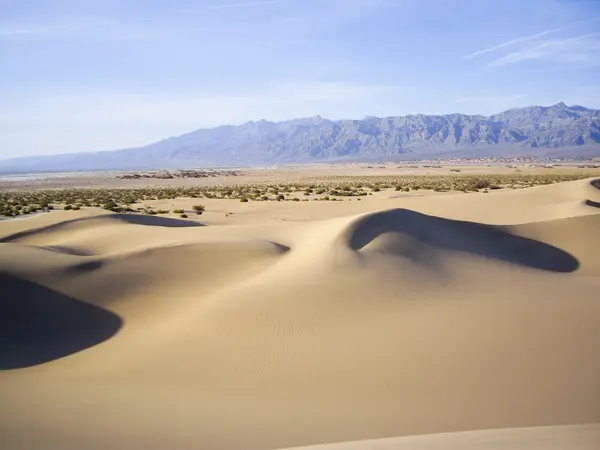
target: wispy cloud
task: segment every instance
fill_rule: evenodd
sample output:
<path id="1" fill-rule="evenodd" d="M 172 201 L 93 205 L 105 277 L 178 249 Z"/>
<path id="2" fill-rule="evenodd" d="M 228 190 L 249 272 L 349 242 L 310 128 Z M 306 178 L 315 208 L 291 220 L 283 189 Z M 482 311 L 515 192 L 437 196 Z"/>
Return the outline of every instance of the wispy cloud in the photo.
<path id="1" fill-rule="evenodd" d="M 267 6 L 293 2 L 297 0 L 255 0 L 257 1 L 240 2 L 217 4 L 200 6 L 196 7 L 178 9 L 177 12 L 184 13 L 197 12 L 215 10 L 219 10 L 253 8 L 267 7 Z"/>
<path id="2" fill-rule="evenodd" d="M 565 26 L 560 28 L 549 29 L 532 35 L 523 37 L 510 40 L 502 43 L 495 46 L 480 50 L 472 53 L 463 57 L 466 59 L 471 59 L 481 55 L 493 52 L 513 45 L 533 40 L 538 39 L 544 36 L 564 30 Z"/>
<path id="3" fill-rule="evenodd" d="M 518 44 L 536 40 L 545 36 L 567 30 L 574 26 L 599 21 L 600 17 L 587 20 L 573 22 L 564 26 L 545 30 L 534 34 L 518 38 L 512 39 L 497 45 L 474 52 L 465 56 L 464 59 L 471 59 L 476 57 L 482 55 L 500 50 L 504 48 Z"/>
<path id="4" fill-rule="evenodd" d="M 10 26 L 0 29 L 0 39 L 58 39 L 101 42 L 116 41 L 128 41 L 157 40 L 182 31 L 178 29 L 132 23 L 123 23 L 113 20 L 97 21 L 80 20 L 67 24 L 54 25 L 34 24 Z"/>
<path id="5" fill-rule="evenodd" d="M 559 40 L 546 41 L 520 51 L 510 53 L 494 60 L 488 64 L 488 67 L 496 67 L 509 65 L 532 60 L 548 60 L 560 62 L 583 63 L 597 61 L 600 56 L 600 41 L 592 38 L 600 36 L 600 33 L 593 33 Z"/>
<path id="6" fill-rule="evenodd" d="M 266 6 L 270 5 L 284 3 L 288 3 L 293 0 L 263 0 L 261 1 L 255 1 L 240 3 L 234 3 L 215 5 L 208 6 L 207 9 L 230 9 L 234 8 L 257 7 Z"/>
<path id="7" fill-rule="evenodd" d="M 69 25 L 57 25 L 55 26 L 34 27 L 20 28 L 14 28 L 0 29 L 0 36 L 8 36 L 31 35 L 39 35 L 46 34 L 63 30 L 72 27 Z"/>

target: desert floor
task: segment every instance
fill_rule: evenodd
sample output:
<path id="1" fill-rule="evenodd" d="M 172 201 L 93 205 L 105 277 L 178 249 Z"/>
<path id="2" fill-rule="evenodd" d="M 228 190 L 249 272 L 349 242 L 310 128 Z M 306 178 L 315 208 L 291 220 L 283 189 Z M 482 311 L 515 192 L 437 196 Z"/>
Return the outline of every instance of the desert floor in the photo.
<path id="1" fill-rule="evenodd" d="M 600 449 L 600 185 L 592 178 L 531 188 L 480 193 L 385 191 L 337 202 L 241 202 L 223 199 L 202 199 L 206 213 L 186 219 L 116 213 L 94 208 L 54 212 L 0 222 L 0 449 L 277 449 L 307 446 L 312 450 L 365 449 L 552 449 Z M 198 199 L 151 200 L 153 207 L 189 209 Z"/>
<path id="2" fill-rule="evenodd" d="M 591 177 L 597 174 L 600 161 L 583 163 L 558 164 L 552 167 L 537 163 L 505 164 L 432 164 L 419 163 L 415 164 L 383 163 L 317 163 L 309 165 L 290 165 L 228 169 L 239 172 L 237 177 L 221 176 L 205 178 L 161 179 L 122 179 L 118 177 L 128 174 L 153 172 L 151 171 L 111 171 L 67 173 L 50 176 L 43 174 L 33 174 L 18 175 L 0 174 L 0 189 L 37 189 L 70 188 L 99 188 L 189 185 L 208 185 L 237 183 L 241 184 L 271 182 L 285 182 L 303 180 L 310 178 L 326 179 L 342 175 L 350 177 L 367 176 L 437 175 L 460 174 L 464 175 L 477 174 L 512 174 L 517 173 L 528 174 L 589 173 Z M 586 168 L 577 167 L 581 165 L 590 166 Z"/>

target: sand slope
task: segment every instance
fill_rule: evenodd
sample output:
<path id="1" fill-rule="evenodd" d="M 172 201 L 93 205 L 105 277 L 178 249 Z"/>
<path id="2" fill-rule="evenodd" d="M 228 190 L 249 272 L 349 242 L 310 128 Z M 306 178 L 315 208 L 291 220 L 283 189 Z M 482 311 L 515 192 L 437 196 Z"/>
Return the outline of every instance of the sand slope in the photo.
<path id="1" fill-rule="evenodd" d="M 538 437 L 550 434 L 573 448 L 591 448 L 598 428 L 563 428 L 559 426 L 600 423 L 600 239 L 600 191 L 587 180 L 517 191 L 401 198 L 383 197 L 331 207 L 325 203 L 296 204 L 299 221 L 278 222 L 275 202 L 226 226 L 162 218 L 120 215 L 91 211 L 54 213 L 0 225 L 0 395 L 5 406 L 0 413 L 0 443 L 7 448 L 167 448 L 269 449 L 422 434 L 522 427 L 557 426 L 525 432 L 510 430 L 477 444 L 460 434 L 421 442 L 402 437 L 381 447 L 364 442 L 350 448 L 438 448 L 447 437 L 455 448 L 540 448 Z"/>
<path id="2" fill-rule="evenodd" d="M 508 448 L 512 450 L 584 450 L 597 448 L 600 441 L 600 425 L 572 425 L 564 426 L 535 427 L 448 433 L 373 440 L 360 441 L 302 447 L 298 447 L 293 450 L 439 450 L 445 449 L 478 450 L 499 450 Z"/>

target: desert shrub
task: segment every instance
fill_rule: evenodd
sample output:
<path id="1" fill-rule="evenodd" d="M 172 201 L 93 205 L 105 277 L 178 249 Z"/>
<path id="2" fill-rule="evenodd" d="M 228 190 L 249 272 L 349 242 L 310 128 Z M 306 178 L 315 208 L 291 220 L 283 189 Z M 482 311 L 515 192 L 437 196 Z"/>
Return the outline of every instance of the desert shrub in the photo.
<path id="1" fill-rule="evenodd" d="M 240 198 L 240 202 L 243 203 L 247 203 L 248 201 L 249 200 L 245 197 L 241 197 L 243 198 Z"/>
<path id="2" fill-rule="evenodd" d="M 69 204 L 67 206 L 66 204 L 63 208 L 63 210 L 72 210 L 73 208 L 73 206 Z"/>
<path id="3" fill-rule="evenodd" d="M 181 214 L 180 217 L 181 218 L 185 219 L 189 217 L 188 216 L 187 214 Z"/>
<path id="4" fill-rule="evenodd" d="M 111 211 L 118 207 L 118 204 L 113 201 L 108 201 L 103 204 L 103 208 Z"/>
<path id="5" fill-rule="evenodd" d="M 172 213 L 178 214 L 182 214 L 186 212 L 182 209 L 176 209 L 172 211 L 174 212 Z"/>
<path id="6" fill-rule="evenodd" d="M 475 179 L 470 180 L 467 185 L 467 188 L 471 190 L 476 190 L 488 188 L 490 186 L 490 182 L 488 180 L 484 179 L 475 178 Z"/>
<path id="7" fill-rule="evenodd" d="M 285 200 L 285 196 L 281 194 L 276 197 L 277 201 L 280 201 Z"/>
<path id="8" fill-rule="evenodd" d="M 203 213 L 205 210 L 205 206 L 203 205 L 193 205 L 192 208 L 197 214 L 199 213 Z M 230 193 L 227 195 L 231 195 L 232 193 L 231 191 L 227 191 Z"/>
<path id="9" fill-rule="evenodd" d="M 157 214 L 168 214 L 171 212 L 168 210 L 157 210 Z"/>

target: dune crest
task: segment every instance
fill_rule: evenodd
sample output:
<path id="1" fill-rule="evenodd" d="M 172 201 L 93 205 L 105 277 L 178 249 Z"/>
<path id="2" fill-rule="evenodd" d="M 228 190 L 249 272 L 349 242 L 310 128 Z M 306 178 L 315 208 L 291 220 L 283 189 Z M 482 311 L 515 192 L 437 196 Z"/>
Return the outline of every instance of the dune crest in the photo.
<path id="1" fill-rule="evenodd" d="M 600 439 L 600 425 L 573 425 L 569 426 L 540 427 L 462 432 L 372 440 L 302 447 L 287 450 L 403 450 L 407 449 L 430 450 L 454 449 L 469 450 L 496 449 L 509 448 L 513 450 L 589 450 L 596 449 Z"/>

